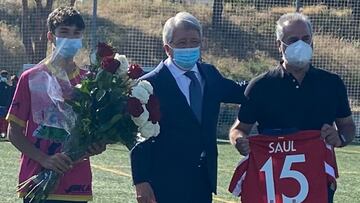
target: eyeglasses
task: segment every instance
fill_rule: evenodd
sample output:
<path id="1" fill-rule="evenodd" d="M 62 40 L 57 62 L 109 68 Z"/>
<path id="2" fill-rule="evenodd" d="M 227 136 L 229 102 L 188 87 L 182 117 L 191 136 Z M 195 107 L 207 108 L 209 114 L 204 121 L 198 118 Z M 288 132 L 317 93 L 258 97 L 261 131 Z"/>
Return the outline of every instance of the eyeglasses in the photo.
<path id="1" fill-rule="evenodd" d="M 280 41 L 283 43 L 287 46 L 288 46 L 298 41 L 299 40 L 301 40 L 308 44 L 311 44 L 312 42 L 312 37 L 308 35 L 305 36 L 301 38 L 295 37 L 291 37 L 285 40 L 284 39 Z"/>
<path id="2" fill-rule="evenodd" d="M 171 45 L 172 43 L 173 47 L 180 48 L 188 48 L 197 47 L 201 45 L 201 40 L 199 39 L 194 39 L 188 40 L 182 39 L 180 40 L 179 40 L 175 42 L 171 42 Z"/>

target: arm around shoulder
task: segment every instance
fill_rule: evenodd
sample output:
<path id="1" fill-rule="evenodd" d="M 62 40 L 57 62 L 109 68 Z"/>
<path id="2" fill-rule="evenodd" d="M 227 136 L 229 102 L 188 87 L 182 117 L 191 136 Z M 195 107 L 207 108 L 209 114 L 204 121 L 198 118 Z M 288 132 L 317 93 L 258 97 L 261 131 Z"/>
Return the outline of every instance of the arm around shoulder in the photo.
<path id="1" fill-rule="evenodd" d="M 244 93 L 248 83 L 245 81 L 238 82 L 225 78 L 221 76 L 221 82 L 222 80 L 221 86 L 222 98 L 222 102 L 228 103 L 232 103 L 243 104 L 246 100 Z"/>
<path id="2" fill-rule="evenodd" d="M 208 66 L 207 70 L 209 70 L 208 72 L 216 83 L 217 89 L 217 94 L 219 95 L 221 102 L 227 103 L 242 104 L 246 99 L 244 95 L 244 91 L 245 91 L 247 85 L 247 81 L 236 82 L 236 81 L 228 79 L 224 77 L 223 76 L 215 66 L 209 64 L 205 64 Z"/>

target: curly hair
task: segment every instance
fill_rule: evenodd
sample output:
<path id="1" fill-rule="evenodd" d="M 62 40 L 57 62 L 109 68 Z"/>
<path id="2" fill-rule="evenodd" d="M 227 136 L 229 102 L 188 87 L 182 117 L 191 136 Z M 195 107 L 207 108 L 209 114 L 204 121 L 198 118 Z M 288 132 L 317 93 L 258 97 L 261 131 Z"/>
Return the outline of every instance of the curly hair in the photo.
<path id="1" fill-rule="evenodd" d="M 60 7 L 51 12 L 48 17 L 47 22 L 48 29 L 51 33 L 55 33 L 55 29 L 61 25 L 71 26 L 74 25 L 81 30 L 85 30 L 85 24 L 83 19 L 79 11 L 78 11 L 72 7 L 68 6 L 64 7 Z"/>

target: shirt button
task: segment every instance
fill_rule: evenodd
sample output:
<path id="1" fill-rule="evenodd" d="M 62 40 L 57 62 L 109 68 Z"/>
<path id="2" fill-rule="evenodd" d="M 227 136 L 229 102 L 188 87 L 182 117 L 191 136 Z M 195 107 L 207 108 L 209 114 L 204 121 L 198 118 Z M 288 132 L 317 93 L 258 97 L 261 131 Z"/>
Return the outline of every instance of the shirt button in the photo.
<path id="1" fill-rule="evenodd" d="M 296 89 L 300 88 L 298 87 L 300 86 L 296 85 Z"/>
<path id="2" fill-rule="evenodd" d="M 291 81 L 296 82 L 296 80 L 294 79 Z"/>

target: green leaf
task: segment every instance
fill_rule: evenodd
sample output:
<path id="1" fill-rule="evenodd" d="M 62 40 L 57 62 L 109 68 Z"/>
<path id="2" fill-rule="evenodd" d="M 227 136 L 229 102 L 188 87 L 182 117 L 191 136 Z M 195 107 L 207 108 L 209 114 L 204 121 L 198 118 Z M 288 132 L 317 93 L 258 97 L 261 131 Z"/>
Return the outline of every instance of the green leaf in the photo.
<path id="1" fill-rule="evenodd" d="M 90 90 L 90 83 L 92 83 L 88 80 L 83 80 L 81 83 L 81 87 L 80 85 L 78 89 L 82 92 L 88 94 L 89 94 Z"/>
<path id="2" fill-rule="evenodd" d="M 99 109 L 103 108 L 108 105 L 109 105 L 111 97 L 111 91 L 99 90 L 98 89 L 98 93 L 97 91 L 95 98 L 96 96 L 96 108 Z"/>
<path id="3" fill-rule="evenodd" d="M 104 89 L 109 89 L 111 87 L 113 75 L 110 73 L 102 69 L 97 73 L 96 77 L 95 82 L 98 82 L 97 83 L 99 87 L 99 88 Z"/>
<path id="4" fill-rule="evenodd" d="M 78 113 L 77 114 L 82 112 L 82 107 L 79 102 L 72 100 L 66 100 L 66 103 L 70 105 L 74 111 L 74 112 Z"/>
<path id="5" fill-rule="evenodd" d="M 105 90 L 101 89 L 99 89 L 96 93 L 95 98 L 96 96 L 96 99 L 98 102 L 102 100 L 103 98 L 104 100 L 104 96 L 105 96 L 107 92 Z"/>
<path id="6" fill-rule="evenodd" d="M 101 133 L 104 132 L 108 130 L 119 121 L 122 119 L 123 115 L 120 113 L 115 115 L 114 115 L 109 122 L 108 122 L 104 124 L 98 129 L 97 133 Z"/>

